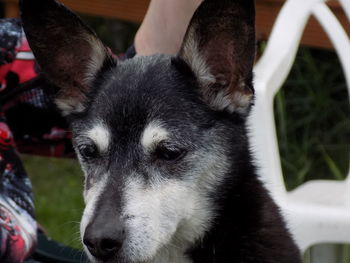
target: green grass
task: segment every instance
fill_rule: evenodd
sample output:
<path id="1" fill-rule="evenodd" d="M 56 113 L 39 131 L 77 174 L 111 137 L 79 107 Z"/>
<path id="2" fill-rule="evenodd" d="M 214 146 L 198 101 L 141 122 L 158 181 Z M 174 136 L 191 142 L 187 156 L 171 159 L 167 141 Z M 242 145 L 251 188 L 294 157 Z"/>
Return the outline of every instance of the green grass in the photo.
<path id="1" fill-rule="evenodd" d="M 23 160 L 29 176 L 32 181 L 35 201 L 37 219 L 47 232 L 50 237 L 65 244 L 78 248 L 80 248 L 79 229 L 79 223 L 82 213 L 84 207 L 82 197 L 82 173 L 79 165 L 76 160 L 70 159 L 45 158 L 41 157 L 24 155 Z"/>

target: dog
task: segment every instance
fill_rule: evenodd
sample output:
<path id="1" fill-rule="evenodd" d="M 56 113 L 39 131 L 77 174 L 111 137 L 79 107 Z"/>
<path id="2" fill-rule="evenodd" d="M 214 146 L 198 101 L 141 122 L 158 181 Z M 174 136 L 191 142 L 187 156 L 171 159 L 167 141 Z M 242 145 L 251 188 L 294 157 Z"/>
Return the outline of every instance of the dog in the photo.
<path id="1" fill-rule="evenodd" d="M 22 0 L 20 4 L 23 26 L 30 45 L 41 68 L 48 78 L 58 89 L 56 104 L 70 124 L 73 135 L 73 144 L 85 175 L 84 198 L 86 205 L 81 222 L 81 236 L 85 251 L 92 262 L 143 263 L 220 263 L 224 262 L 243 263 L 301 263 L 299 250 L 293 240 L 276 205 L 259 179 L 254 164 L 247 135 L 246 120 L 254 101 L 253 76 L 252 71 L 255 55 L 255 9 L 253 0 L 205 0 L 196 11 L 189 25 L 179 53 L 175 56 L 167 55 L 139 56 L 123 61 L 117 61 L 97 37 L 76 15 L 54 0 Z"/>

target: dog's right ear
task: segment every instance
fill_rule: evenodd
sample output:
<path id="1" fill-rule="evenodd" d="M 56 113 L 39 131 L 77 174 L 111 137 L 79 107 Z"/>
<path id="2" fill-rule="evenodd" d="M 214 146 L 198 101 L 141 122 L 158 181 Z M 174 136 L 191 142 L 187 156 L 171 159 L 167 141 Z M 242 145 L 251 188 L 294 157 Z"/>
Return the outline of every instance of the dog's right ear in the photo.
<path id="1" fill-rule="evenodd" d="M 85 110 L 85 105 L 89 92 L 91 92 L 96 75 L 104 68 L 110 65 L 114 65 L 114 60 L 106 48 L 93 32 L 73 13 L 62 5 L 53 0 L 20 0 L 21 16 L 24 30 L 30 46 L 39 65 L 50 81 L 58 87 L 59 91 L 56 99 L 56 103 L 64 115 L 81 112 Z"/>
<path id="2" fill-rule="evenodd" d="M 255 0 L 204 0 L 195 13 L 189 25 L 181 48 L 178 56 L 188 64 L 194 73 L 200 85 L 200 92 L 204 101 L 212 108 L 219 111 L 237 112 L 243 114 L 247 114 L 253 102 L 254 92 L 252 81 L 252 71 L 255 55 Z"/>

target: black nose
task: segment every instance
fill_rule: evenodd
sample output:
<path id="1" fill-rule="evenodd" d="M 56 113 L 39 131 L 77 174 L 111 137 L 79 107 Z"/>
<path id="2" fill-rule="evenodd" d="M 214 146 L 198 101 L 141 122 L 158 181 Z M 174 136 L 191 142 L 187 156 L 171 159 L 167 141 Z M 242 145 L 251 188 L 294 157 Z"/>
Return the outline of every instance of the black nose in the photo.
<path id="1" fill-rule="evenodd" d="M 99 259 L 106 260 L 115 257 L 122 246 L 124 238 L 123 230 L 122 232 L 120 229 L 114 228 L 109 228 L 105 226 L 99 226 L 95 224 L 89 224 L 86 229 L 84 235 L 83 242 L 93 256 Z"/>

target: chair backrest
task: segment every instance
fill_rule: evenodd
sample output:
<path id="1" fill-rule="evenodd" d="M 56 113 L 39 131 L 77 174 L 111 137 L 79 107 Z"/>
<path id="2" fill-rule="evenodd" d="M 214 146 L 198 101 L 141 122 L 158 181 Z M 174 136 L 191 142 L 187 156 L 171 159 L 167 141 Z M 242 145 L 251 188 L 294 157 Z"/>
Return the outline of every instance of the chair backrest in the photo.
<path id="1" fill-rule="evenodd" d="M 311 14 L 317 19 L 334 46 L 343 68 L 348 89 L 350 95 L 350 40 L 342 26 L 326 4 L 327 0 L 287 0 L 280 12 L 277 18 L 264 53 L 254 68 L 255 78 L 256 102 L 251 115 L 249 122 L 252 146 L 255 153 L 260 170 L 261 177 L 276 200 L 283 199 L 286 194 L 286 189 L 283 179 L 278 146 L 275 125 L 273 106 L 273 100 L 275 95 L 287 77 L 293 64 L 305 26 Z M 350 18 L 350 0 L 339 0 L 349 20 Z"/>

